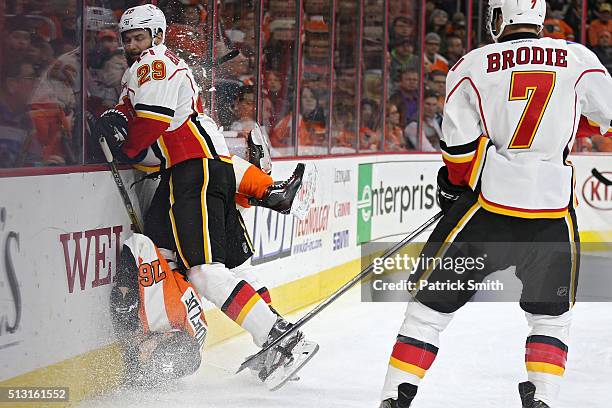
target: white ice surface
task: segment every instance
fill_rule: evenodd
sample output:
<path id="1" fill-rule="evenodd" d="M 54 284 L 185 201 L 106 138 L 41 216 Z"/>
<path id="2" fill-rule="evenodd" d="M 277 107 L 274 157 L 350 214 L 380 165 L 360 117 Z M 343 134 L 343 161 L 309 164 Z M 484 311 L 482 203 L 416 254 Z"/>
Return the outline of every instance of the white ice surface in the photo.
<path id="1" fill-rule="evenodd" d="M 206 350 L 203 365 L 196 374 L 163 388 L 117 391 L 104 397 L 84 402 L 79 406 L 88 408 L 123 407 L 149 407 L 306 408 L 320 407 L 325 408 L 378 408 L 380 393 L 391 349 L 403 316 L 404 305 L 400 303 L 361 303 L 359 290 L 352 290 L 305 326 L 306 335 L 320 344 L 320 351 L 300 373 L 301 381 L 289 383 L 279 391 L 270 392 L 247 372 L 232 374 L 245 357 L 256 350 L 249 335 L 243 335 Z M 527 328 L 523 313 L 516 303 L 470 303 L 460 310 L 443 335 L 439 355 L 419 388 L 419 394 L 413 404 L 413 408 L 520 408 L 516 384 L 526 379 L 524 368 L 524 345 Z M 559 403 L 554 408 L 612 408 L 612 303 L 581 303 L 575 307 L 567 367 Z"/>

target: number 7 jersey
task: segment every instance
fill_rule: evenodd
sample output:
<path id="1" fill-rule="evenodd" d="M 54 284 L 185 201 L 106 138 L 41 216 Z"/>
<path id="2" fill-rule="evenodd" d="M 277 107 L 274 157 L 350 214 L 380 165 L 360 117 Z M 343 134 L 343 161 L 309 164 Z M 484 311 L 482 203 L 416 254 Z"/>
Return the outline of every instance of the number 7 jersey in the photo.
<path id="1" fill-rule="evenodd" d="M 458 61 L 448 74 L 446 88 L 447 93 L 442 127 L 443 137 L 441 144 L 444 161 L 448 168 L 450 182 L 459 185 L 466 185 L 475 190 L 480 187 L 479 204 L 491 212 L 525 218 L 560 218 L 566 216 L 569 206 L 575 206 L 575 196 L 573 192 L 574 170 L 568 159 L 575 137 L 581 115 L 601 125 L 601 133 L 605 134 L 612 119 L 612 79 L 595 55 L 582 45 L 548 38 L 540 38 L 521 32 L 504 42 L 493 44 L 474 50 Z"/>

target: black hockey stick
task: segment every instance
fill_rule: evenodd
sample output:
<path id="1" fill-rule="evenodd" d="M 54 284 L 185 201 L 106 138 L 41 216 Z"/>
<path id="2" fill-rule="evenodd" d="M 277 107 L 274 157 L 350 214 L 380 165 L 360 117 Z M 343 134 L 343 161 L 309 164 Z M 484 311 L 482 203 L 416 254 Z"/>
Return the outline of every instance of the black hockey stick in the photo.
<path id="1" fill-rule="evenodd" d="M 111 151 L 106 141 L 105 137 L 100 137 L 99 142 L 106 159 L 107 163 L 109 166 L 115 182 L 122 198 L 123 202 L 129 217 L 134 227 L 134 231 L 138 233 L 142 233 L 143 229 L 139 219 L 133 207 L 129 196 L 122 179 Z"/>
<path id="2" fill-rule="evenodd" d="M 311 311 L 293 324 L 293 326 L 257 353 L 251 356 L 244 361 L 239 368 L 236 373 L 237 374 L 249 366 L 255 360 L 275 346 L 285 338 L 293 333 L 318 314 L 324 309 L 355 285 L 371 273 L 374 268 L 374 263 L 372 263 L 317 306 Z M 401 241 L 397 243 L 389 249 L 382 255 L 381 260 L 392 256 L 414 239 L 443 216 L 443 212 L 439 212 L 407 236 Z"/>
<path id="3" fill-rule="evenodd" d="M 607 178 L 601 173 L 596 169 L 594 167 L 591 172 L 594 177 L 599 181 L 605 185 L 607 186 L 611 186 L 612 184 L 612 180 L 611 180 Z"/>
<path id="4" fill-rule="evenodd" d="M 233 59 L 239 55 L 240 51 L 236 49 L 234 49 L 221 57 L 217 58 L 217 60 L 213 63 L 208 63 L 204 64 L 204 69 L 208 70 L 212 68 L 217 68 L 227 62 Z"/>

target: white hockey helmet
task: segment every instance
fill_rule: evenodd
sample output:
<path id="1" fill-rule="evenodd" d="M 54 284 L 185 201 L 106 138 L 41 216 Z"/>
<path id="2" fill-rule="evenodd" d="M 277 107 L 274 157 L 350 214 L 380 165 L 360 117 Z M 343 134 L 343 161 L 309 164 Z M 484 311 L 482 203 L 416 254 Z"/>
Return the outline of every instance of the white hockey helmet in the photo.
<path id="1" fill-rule="evenodd" d="M 157 7 L 151 4 L 147 4 L 130 8 L 122 14 L 119 24 L 119 30 L 120 34 L 127 31 L 137 29 L 148 29 L 150 32 L 152 37 L 155 37 L 159 31 L 162 31 L 162 44 L 165 38 L 166 28 L 166 19 L 164 13 Z"/>
<path id="2" fill-rule="evenodd" d="M 487 21 L 489 32 L 496 42 L 503 32 L 505 27 L 509 25 L 524 24 L 528 24 L 538 26 L 540 31 L 542 30 L 546 13 L 546 5 L 545 0 L 489 0 L 488 21 Z M 496 29 L 496 21 L 500 13 L 503 19 L 499 30 Z"/>

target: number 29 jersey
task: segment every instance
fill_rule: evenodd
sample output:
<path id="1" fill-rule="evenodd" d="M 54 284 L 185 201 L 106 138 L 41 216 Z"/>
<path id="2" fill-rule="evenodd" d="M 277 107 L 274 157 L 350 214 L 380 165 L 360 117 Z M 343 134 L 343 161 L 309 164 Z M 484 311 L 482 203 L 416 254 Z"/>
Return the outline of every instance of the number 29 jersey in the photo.
<path id="1" fill-rule="evenodd" d="M 458 185 L 466 185 L 475 190 L 480 187 L 479 204 L 491 212 L 524 218 L 560 218 L 566 215 L 569 207 L 576 205 L 574 192 L 574 169 L 568 159 L 575 137 L 581 115 L 601 125 L 601 133 L 605 134 L 612 118 L 612 79 L 607 71 L 591 51 L 579 44 L 521 33 L 509 38 L 504 42 L 489 45 L 472 51 L 458 61 L 448 74 L 441 146 L 450 181 Z"/>
<path id="2" fill-rule="evenodd" d="M 203 113 L 198 86 L 188 65 L 162 44 L 145 50 L 125 73 L 122 80 L 122 91 L 119 109 L 127 105 L 133 117 L 128 119 L 128 138 L 122 150 L 132 158 L 150 146 L 161 163 L 162 168 L 168 168 L 188 159 L 199 158 L 219 159 L 229 162 L 229 153 L 224 137 L 212 119 Z"/>

